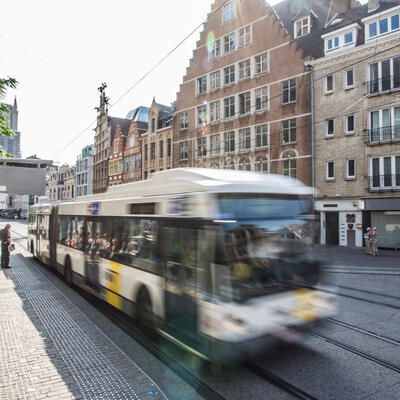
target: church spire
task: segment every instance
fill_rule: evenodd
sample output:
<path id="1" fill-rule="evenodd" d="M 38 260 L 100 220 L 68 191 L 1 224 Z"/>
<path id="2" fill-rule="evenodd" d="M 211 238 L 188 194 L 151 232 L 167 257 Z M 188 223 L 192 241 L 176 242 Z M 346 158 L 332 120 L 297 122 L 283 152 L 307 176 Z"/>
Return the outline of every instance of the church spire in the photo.
<path id="1" fill-rule="evenodd" d="M 17 102 L 16 97 L 15 95 L 13 107 L 16 111 L 17 107 Z"/>

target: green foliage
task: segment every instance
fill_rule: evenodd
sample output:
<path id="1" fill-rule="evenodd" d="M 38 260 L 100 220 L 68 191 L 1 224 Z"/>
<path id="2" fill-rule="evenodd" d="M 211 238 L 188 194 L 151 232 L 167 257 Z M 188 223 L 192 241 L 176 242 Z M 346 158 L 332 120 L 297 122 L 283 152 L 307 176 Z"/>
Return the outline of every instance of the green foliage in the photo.
<path id="1" fill-rule="evenodd" d="M 7 115 L 10 113 L 8 108 L 4 103 L 0 103 L 0 135 L 11 137 L 15 137 L 15 134 L 8 125 L 8 120 Z M 8 77 L 7 79 L 0 79 L 0 101 L 5 97 L 6 92 L 8 88 L 16 88 L 18 82 L 13 78 Z M 0 145 L 0 158 L 10 158 L 14 156 L 13 154 L 7 153 Z"/>

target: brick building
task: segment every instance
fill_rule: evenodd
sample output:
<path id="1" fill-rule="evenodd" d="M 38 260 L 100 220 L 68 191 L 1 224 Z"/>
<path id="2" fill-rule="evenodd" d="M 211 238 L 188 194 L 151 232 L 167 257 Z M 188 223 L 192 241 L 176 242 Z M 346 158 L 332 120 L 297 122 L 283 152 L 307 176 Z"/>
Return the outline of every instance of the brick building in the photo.
<path id="1" fill-rule="evenodd" d="M 283 174 L 297 178 L 309 185 L 313 184 L 312 169 L 311 113 L 311 95 L 310 72 L 305 64 L 323 44 L 319 36 L 326 22 L 336 13 L 354 7 L 357 3 L 353 1 L 325 0 L 286 0 L 275 6 L 269 6 L 267 2 L 255 0 L 233 0 L 224 4 L 224 0 L 216 0 L 213 4 L 177 96 L 174 124 L 174 167 L 190 166 L 250 170 Z"/>
<path id="2" fill-rule="evenodd" d="M 126 137 L 122 132 L 120 125 L 117 125 L 109 157 L 109 182 L 108 186 L 112 186 L 117 185 L 122 183 L 123 171 L 123 166 L 124 152 Z"/>
<path id="3" fill-rule="evenodd" d="M 311 63 L 314 71 L 315 125 L 315 170 L 316 186 L 319 192 L 315 205 L 321 216 L 321 243 L 349 246 L 363 246 L 363 232 L 367 227 L 377 226 L 379 235 L 379 245 L 383 247 L 394 247 L 400 240 L 400 68 L 400 1 L 369 1 L 368 3 L 336 16 L 321 33 L 321 41 L 324 45 L 322 54 Z"/>
<path id="4" fill-rule="evenodd" d="M 156 103 L 154 98 L 148 114 L 149 118 L 148 130 L 142 136 L 142 148 L 143 160 L 142 179 L 146 179 L 150 173 L 172 168 L 172 131 L 173 109 L 170 107 Z"/>

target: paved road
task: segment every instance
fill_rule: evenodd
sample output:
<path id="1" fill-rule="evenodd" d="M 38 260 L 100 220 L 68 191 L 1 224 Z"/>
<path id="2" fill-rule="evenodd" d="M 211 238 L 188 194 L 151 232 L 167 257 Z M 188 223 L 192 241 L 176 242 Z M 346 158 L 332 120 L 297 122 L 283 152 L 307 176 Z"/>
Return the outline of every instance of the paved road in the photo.
<path id="1" fill-rule="evenodd" d="M 198 360 L 176 351 L 177 362 L 198 373 L 200 378 L 227 400 L 271 399 L 278 400 L 298 398 L 344 400 L 400 400 L 400 257 L 391 251 L 381 252 L 379 257 L 374 258 L 364 255 L 362 250 L 331 248 L 316 245 L 316 252 L 321 259 L 329 260 L 323 278 L 325 283 L 334 284 L 338 291 L 339 312 L 333 320 L 327 321 L 323 329 L 316 329 L 313 335 L 305 334 L 297 346 L 287 349 L 277 349 L 261 356 L 250 365 L 242 365 L 227 369 L 214 376 L 202 368 Z M 200 399 L 194 388 L 190 387 L 155 358 L 147 353 L 139 344 L 115 327 L 105 333 L 155 381 L 170 399 Z M 272 373 L 302 392 L 296 397 L 264 378 Z M 83 299 L 76 296 L 73 301 L 101 328 L 103 317 L 99 317 Z M 35 264 L 65 291 L 70 294 L 70 289 L 40 265 Z M 26 235 L 26 225 L 16 222 L 12 229 L 21 236 Z M 263 375 L 260 371 L 268 372 Z"/>

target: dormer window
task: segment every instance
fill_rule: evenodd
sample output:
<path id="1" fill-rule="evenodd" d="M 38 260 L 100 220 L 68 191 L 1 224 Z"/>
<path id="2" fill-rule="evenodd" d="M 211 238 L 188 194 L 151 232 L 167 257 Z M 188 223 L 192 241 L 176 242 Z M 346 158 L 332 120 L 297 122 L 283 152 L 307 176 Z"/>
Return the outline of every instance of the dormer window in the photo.
<path id="1" fill-rule="evenodd" d="M 295 22 L 295 38 L 301 37 L 306 35 L 310 33 L 310 16 L 306 16 L 306 17 L 300 19 L 296 21 Z"/>
<path id="2" fill-rule="evenodd" d="M 335 38 L 328 39 L 328 43 L 327 46 L 328 50 L 335 49 L 333 48 L 338 48 L 339 46 L 339 37 L 335 37 Z"/>
<path id="3" fill-rule="evenodd" d="M 400 6 L 396 7 L 379 14 L 368 17 L 361 21 L 365 23 L 366 29 L 366 40 L 370 40 L 379 36 L 389 34 L 399 29 L 400 27 L 400 16 L 399 12 Z"/>
<path id="4" fill-rule="evenodd" d="M 353 42 L 353 32 L 349 32 L 344 35 L 344 43 L 345 45 Z"/>

